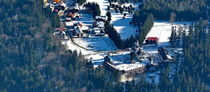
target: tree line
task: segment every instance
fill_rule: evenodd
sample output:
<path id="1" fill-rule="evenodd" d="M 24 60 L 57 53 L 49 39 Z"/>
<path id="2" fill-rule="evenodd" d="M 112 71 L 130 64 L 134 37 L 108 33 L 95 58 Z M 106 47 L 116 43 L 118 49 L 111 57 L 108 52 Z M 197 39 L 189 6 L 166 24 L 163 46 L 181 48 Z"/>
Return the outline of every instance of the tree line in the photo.
<path id="1" fill-rule="evenodd" d="M 86 60 L 79 52 L 67 50 L 67 49 L 53 34 L 53 30 L 57 27 L 59 27 L 59 19 L 56 14 L 52 13 L 49 8 L 43 8 L 43 0 L 1 0 L 0 12 L 3 12 L 1 16 L 0 27 L 0 77 L 1 81 L 0 88 L 0 92 L 108 92 L 118 92 L 122 91 L 121 85 L 117 81 L 114 85 L 113 82 L 116 78 L 105 71 L 103 67 L 99 67 L 94 69 L 91 61 Z"/>
<path id="2" fill-rule="evenodd" d="M 93 16 L 95 19 L 96 16 L 100 16 L 101 12 L 100 9 L 100 5 L 99 7 L 98 3 L 93 2 L 89 2 L 83 5 L 85 6 L 82 6 L 88 9 L 88 10 L 93 12 Z"/>
<path id="3" fill-rule="evenodd" d="M 209 87 L 210 80 L 209 76 L 210 68 L 209 70 L 210 52 L 210 35 L 205 22 L 201 21 L 191 26 L 188 34 L 183 41 L 183 51 L 184 59 L 177 73 L 173 77 L 173 81 L 169 76 L 171 68 L 167 67 L 161 70 L 160 83 L 159 85 L 147 83 L 144 78 L 140 78 L 140 82 L 128 82 L 124 84 L 117 81 L 118 78 L 114 75 L 112 75 L 101 66 L 93 70 L 93 65 L 79 53 L 75 51 L 70 51 L 65 48 L 57 38 L 52 35 L 52 30 L 60 25 L 59 24 L 57 16 L 51 12 L 48 8 L 43 8 L 42 0 L 1 0 L 0 12 L 3 12 L 1 17 L 2 21 L 0 21 L 0 77 L 1 81 L 0 86 L 0 92 L 41 92 L 45 91 L 48 92 L 121 92 L 125 91 L 126 92 L 209 92 L 210 88 Z"/>
<path id="4" fill-rule="evenodd" d="M 173 16 L 174 13 L 176 16 L 176 20 L 181 21 L 196 21 L 200 19 L 200 18 L 205 19 L 207 18 L 207 12 L 206 14 L 207 8 L 207 6 L 209 2 L 208 0 L 145 0 L 144 3 L 141 7 L 141 11 L 143 12 L 152 13 L 156 19 L 161 20 L 170 20 L 170 16 Z"/>

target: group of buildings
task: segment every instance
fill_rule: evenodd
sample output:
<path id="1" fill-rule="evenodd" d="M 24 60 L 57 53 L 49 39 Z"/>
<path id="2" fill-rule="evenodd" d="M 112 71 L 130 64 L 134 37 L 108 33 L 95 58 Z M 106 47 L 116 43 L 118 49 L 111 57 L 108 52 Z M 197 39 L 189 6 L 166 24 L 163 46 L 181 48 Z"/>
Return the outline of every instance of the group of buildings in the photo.
<path id="1" fill-rule="evenodd" d="M 104 36 L 105 34 L 105 24 L 107 20 L 107 16 L 96 16 L 92 25 L 88 26 L 84 24 L 80 21 L 81 16 L 80 15 L 80 10 L 74 0 L 71 0 L 71 2 L 66 2 L 62 0 L 56 0 L 48 1 L 48 2 L 45 0 L 47 5 L 52 9 L 52 12 L 57 13 L 57 14 L 60 19 L 60 27 L 55 29 L 55 35 L 57 35 L 61 38 L 84 37 L 88 37 L 89 35 L 98 36 Z M 103 66 L 104 64 L 105 68 L 115 72 L 118 72 L 127 76 L 131 76 L 136 74 L 140 74 L 144 73 L 149 70 L 150 67 L 155 67 L 166 61 L 172 60 L 172 59 L 166 49 L 160 47 L 158 50 L 157 56 L 152 55 L 145 52 L 144 53 L 143 47 L 142 47 L 136 42 L 134 46 L 130 49 L 129 57 L 127 61 L 120 64 L 115 64 L 112 60 L 109 55 L 105 56 Z M 145 41 L 146 44 L 154 44 L 157 46 L 159 39 L 158 37 L 147 37 Z M 155 60 L 159 60 L 159 62 L 155 62 Z"/>
<path id="2" fill-rule="evenodd" d="M 162 65 L 167 62 L 172 62 L 173 60 L 173 58 L 172 58 L 167 50 L 168 49 L 166 49 L 162 47 L 157 47 L 156 44 L 158 43 L 146 43 L 149 44 L 154 44 L 156 45 L 151 45 L 155 48 L 157 48 L 157 53 L 153 53 L 153 54 L 145 52 L 143 48 L 143 46 L 140 46 L 137 41 L 131 49 L 130 47 L 129 59 L 127 61 L 119 64 L 120 63 L 114 63 L 116 62 L 112 61 L 111 56 L 107 55 L 106 57 L 105 55 L 103 66 L 104 64 L 105 68 L 113 72 L 119 72 L 119 73 L 128 77 L 139 74 L 143 74 L 152 69 L 150 68 L 158 68 Z M 152 41 L 156 39 L 151 39 Z M 148 40 L 147 38 L 146 40 Z"/>
<path id="3" fill-rule="evenodd" d="M 81 13 L 85 13 L 84 12 L 80 12 L 80 10 L 84 11 L 85 9 L 82 10 L 78 5 L 76 2 L 76 0 L 64 1 L 66 0 L 45 0 L 45 6 L 49 6 L 52 10 L 52 12 L 57 13 L 57 14 L 60 19 L 61 23 L 60 22 L 60 27 L 55 29 L 55 35 L 58 35 L 58 37 L 63 38 L 81 37 L 87 37 L 91 35 L 98 36 L 103 36 L 105 35 L 104 28 L 105 23 L 107 19 L 106 20 L 106 16 L 96 16 L 95 20 L 91 26 L 88 26 L 80 21 L 81 16 L 80 15 Z"/>

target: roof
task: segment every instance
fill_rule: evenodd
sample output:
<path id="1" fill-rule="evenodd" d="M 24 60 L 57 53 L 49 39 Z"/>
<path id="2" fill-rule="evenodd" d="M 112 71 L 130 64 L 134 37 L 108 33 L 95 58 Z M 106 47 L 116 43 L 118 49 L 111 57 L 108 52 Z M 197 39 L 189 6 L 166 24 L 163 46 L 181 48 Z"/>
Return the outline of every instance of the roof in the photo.
<path id="1" fill-rule="evenodd" d="M 105 16 L 96 16 L 96 20 L 102 20 L 103 21 L 107 19 L 107 17 Z"/>
<path id="2" fill-rule="evenodd" d="M 157 37 L 148 37 L 147 40 L 159 41 L 158 40 L 160 39 Z"/>
<path id="3" fill-rule="evenodd" d="M 59 3 L 61 0 L 53 0 L 53 2 Z"/>
<path id="4" fill-rule="evenodd" d="M 59 28 L 57 28 L 54 30 L 61 31 L 65 31 L 67 29 L 63 27 Z"/>

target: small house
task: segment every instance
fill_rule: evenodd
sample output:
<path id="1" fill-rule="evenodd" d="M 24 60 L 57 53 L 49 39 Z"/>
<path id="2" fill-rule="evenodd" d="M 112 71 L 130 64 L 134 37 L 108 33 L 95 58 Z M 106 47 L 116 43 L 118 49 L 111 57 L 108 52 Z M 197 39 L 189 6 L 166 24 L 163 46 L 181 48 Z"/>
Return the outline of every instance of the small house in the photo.
<path id="1" fill-rule="evenodd" d="M 146 38 L 146 39 L 145 43 L 148 44 L 157 44 L 159 40 L 159 38 L 157 37 L 150 37 Z"/>
<path id="2" fill-rule="evenodd" d="M 78 15 L 79 10 L 77 9 L 69 9 L 64 12 L 67 18 L 71 18 L 71 20 L 75 20 L 79 19 L 79 13 Z"/>

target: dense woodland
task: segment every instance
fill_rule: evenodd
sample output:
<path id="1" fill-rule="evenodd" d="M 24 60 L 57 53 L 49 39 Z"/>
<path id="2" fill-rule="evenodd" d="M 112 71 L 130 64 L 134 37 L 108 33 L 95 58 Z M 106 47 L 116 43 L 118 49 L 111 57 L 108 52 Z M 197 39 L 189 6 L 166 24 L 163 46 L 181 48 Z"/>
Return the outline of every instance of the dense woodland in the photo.
<path id="1" fill-rule="evenodd" d="M 154 23 L 149 23 L 153 20 L 166 20 L 171 22 L 172 24 L 174 20 L 175 21 L 194 21 L 203 20 L 209 18 L 206 16 L 210 16 L 207 12 L 208 10 L 210 13 L 210 8 L 208 8 L 210 5 L 210 1 L 208 0 L 143 0 L 143 4 L 138 6 L 140 10 L 135 11 L 134 15 L 133 16 L 132 22 L 134 25 L 139 27 L 140 36 L 137 38 L 135 39 L 139 39 L 141 43 L 145 38 L 145 36 L 144 35 L 148 33 L 148 32 L 151 28 L 153 24 Z M 149 15 L 153 15 L 153 19 L 151 16 L 149 19 Z M 151 21 L 148 21 L 149 20 Z"/>
<path id="2" fill-rule="evenodd" d="M 59 25 L 57 16 L 51 12 L 48 8 L 43 8 L 42 0 L 1 0 L 0 3 L 2 4 L 0 7 L 1 18 L 0 25 L 0 75 L 1 82 L 0 85 L 0 92 L 88 92 L 107 92 L 106 88 L 111 90 L 108 92 L 113 92 L 120 91 L 120 85 L 114 84 L 113 85 L 111 81 L 116 79 L 109 75 L 100 67 L 94 70 L 93 69 L 92 63 L 87 62 L 80 54 L 74 51 L 67 51 L 65 46 L 61 45 L 60 41 L 52 35 L 54 28 L 58 27 Z M 115 89 L 113 87 L 119 87 Z"/>
<path id="3" fill-rule="evenodd" d="M 173 16 L 174 13 L 176 16 L 176 20 L 187 21 L 191 21 L 200 20 L 198 19 L 202 18 L 206 19 L 207 17 L 206 10 L 207 12 L 207 7 L 206 7 L 209 2 L 209 1 L 207 0 L 145 0 L 143 7 L 142 5 L 142 10 L 143 12 L 152 13 L 155 17 L 156 19 L 161 20 L 170 20 L 170 16 Z M 208 3 L 206 2 L 207 1 L 208 1 Z"/>
<path id="4" fill-rule="evenodd" d="M 83 8 L 84 7 L 88 10 L 93 12 L 93 16 L 95 19 L 95 17 L 100 15 L 101 13 L 100 8 L 98 4 L 93 2 L 94 3 L 91 2 L 89 2 L 85 4 L 84 4 Z"/>
<path id="5" fill-rule="evenodd" d="M 42 0 L 0 0 L 1 5 L 0 10 L 1 15 L 0 18 L 0 78 L 1 81 L 0 86 L 0 92 L 124 92 L 122 91 L 129 92 L 209 92 L 210 90 L 210 41 L 210 30 L 206 30 L 206 23 L 201 20 L 190 28 L 190 32 L 188 36 L 184 36 L 183 43 L 184 58 L 179 69 L 176 74 L 172 78 L 174 79 L 169 78 L 169 73 L 170 69 L 169 66 L 161 70 L 160 85 L 151 84 L 147 83 L 143 77 L 139 82 L 128 82 L 124 84 L 118 82 L 118 76 L 111 76 L 108 71 L 105 71 L 103 67 L 93 68 L 91 61 L 85 60 L 82 55 L 74 51 L 67 51 L 65 46 L 61 45 L 60 41 L 52 35 L 54 28 L 59 27 L 58 17 L 47 8 L 43 8 Z M 154 20 L 150 13 L 147 19 L 146 17 L 145 21 Z M 200 0 L 187 0 L 190 1 L 196 2 Z M 159 1 L 157 0 L 149 0 L 152 1 Z M 180 0 L 175 1 L 180 2 Z M 149 25 L 151 22 L 148 22 Z"/>
<path id="6" fill-rule="evenodd" d="M 86 1 L 87 0 L 76 0 L 76 2 L 80 5 L 84 4 Z"/>
<path id="7" fill-rule="evenodd" d="M 209 12 L 210 10 L 206 7 L 210 5 L 210 1 L 208 0 L 144 0 L 143 5 L 140 5 L 139 7 L 141 11 L 137 11 L 143 13 L 152 13 L 157 20 L 169 20 L 172 18 L 170 17 L 175 17 L 175 20 L 182 21 L 196 21 L 200 19 L 206 19 L 207 17 L 207 12 L 206 14 L 207 9 Z M 208 15 L 209 17 L 209 14 Z"/>
<path id="8" fill-rule="evenodd" d="M 142 2 L 144 0 L 107 0 L 110 2 L 115 2 L 122 3 L 135 2 Z"/>

